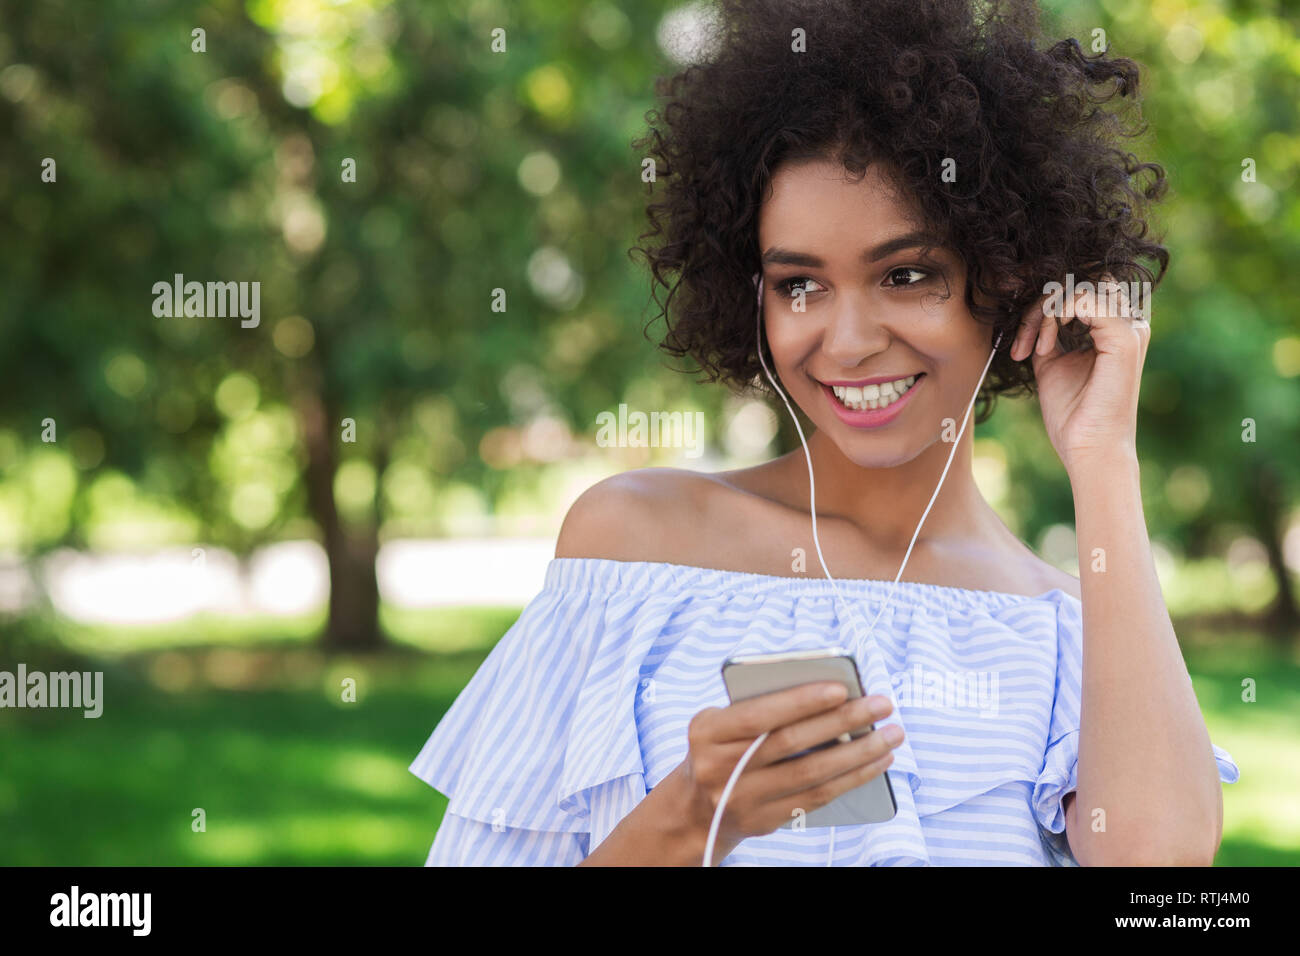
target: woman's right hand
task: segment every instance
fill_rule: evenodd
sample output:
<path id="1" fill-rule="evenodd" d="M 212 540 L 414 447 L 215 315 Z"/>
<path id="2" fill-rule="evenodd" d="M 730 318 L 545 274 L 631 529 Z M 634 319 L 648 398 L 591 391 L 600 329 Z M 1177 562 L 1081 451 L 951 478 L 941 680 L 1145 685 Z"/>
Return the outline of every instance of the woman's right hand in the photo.
<path id="1" fill-rule="evenodd" d="M 800 810 L 807 814 L 884 773 L 893 761 L 893 749 L 903 741 L 902 729 L 894 724 L 845 742 L 786 761 L 791 756 L 887 717 L 894 710 L 888 697 L 875 694 L 847 702 L 845 686 L 832 682 L 815 682 L 698 712 L 688 727 L 689 752 L 676 771 L 690 829 L 698 835 L 701 859 L 712 819 L 726 783 L 743 754 L 761 733 L 770 734 L 750 759 L 729 796 L 719 828 L 713 858 L 720 861 L 744 838 L 770 833 L 789 821 Z"/>

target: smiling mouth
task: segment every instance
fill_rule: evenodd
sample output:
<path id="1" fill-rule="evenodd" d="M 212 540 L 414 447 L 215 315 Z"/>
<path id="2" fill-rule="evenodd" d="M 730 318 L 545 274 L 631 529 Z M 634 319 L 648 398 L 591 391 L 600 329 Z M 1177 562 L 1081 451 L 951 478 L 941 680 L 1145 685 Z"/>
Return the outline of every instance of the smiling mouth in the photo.
<path id="1" fill-rule="evenodd" d="M 832 385 L 827 386 L 834 396 L 837 402 L 845 408 L 854 411 L 874 410 L 887 408 L 902 398 L 924 377 L 924 372 L 891 381 L 859 387 Z"/>

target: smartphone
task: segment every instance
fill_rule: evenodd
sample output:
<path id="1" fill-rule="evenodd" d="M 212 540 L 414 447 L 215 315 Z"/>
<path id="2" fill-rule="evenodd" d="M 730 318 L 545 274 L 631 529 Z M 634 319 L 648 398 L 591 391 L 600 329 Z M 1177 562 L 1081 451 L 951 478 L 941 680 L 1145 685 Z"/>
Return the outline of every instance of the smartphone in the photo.
<path id="1" fill-rule="evenodd" d="M 841 648 L 733 657 L 722 665 L 722 677 L 732 703 L 812 682 L 833 681 L 844 684 L 850 701 L 864 695 L 854 658 Z M 867 783 L 843 794 L 825 806 L 808 811 L 802 820 L 805 827 L 819 827 L 879 823 L 893 818 L 898 810 L 887 771 Z M 813 751 L 844 743 L 874 731 L 874 724 L 868 724 L 787 759 L 795 759 Z M 796 821 L 793 816 L 782 828 L 791 828 Z"/>

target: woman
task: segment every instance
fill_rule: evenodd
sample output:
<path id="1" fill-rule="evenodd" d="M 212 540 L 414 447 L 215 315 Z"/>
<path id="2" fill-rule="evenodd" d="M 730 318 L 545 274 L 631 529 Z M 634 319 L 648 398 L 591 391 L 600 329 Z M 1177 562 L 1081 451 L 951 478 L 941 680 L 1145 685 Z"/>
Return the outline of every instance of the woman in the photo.
<path id="1" fill-rule="evenodd" d="M 1111 101 L 1137 93 L 1136 65 L 1104 54 L 1085 56 L 1074 41 L 1037 44 L 1033 5 L 941 2 L 728 2 L 708 61 L 673 77 L 644 142 L 659 171 L 646 252 L 656 281 L 666 289 L 667 350 L 695 358 L 711 377 L 742 389 L 755 386 L 765 361 L 812 428 L 806 448 L 756 467 L 714 474 L 654 468 L 616 476 L 589 489 L 568 512 L 544 586 L 456 701 L 411 768 L 450 800 L 429 864 L 700 864 L 721 793 L 745 752 L 765 733 L 722 809 L 713 857 L 728 865 L 1211 864 L 1221 836 L 1221 783 L 1238 777 L 1230 755 L 1211 744 L 1155 577 L 1139 491 L 1134 417 L 1149 329 L 1126 300 L 1065 302 L 1050 283 L 1159 282 L 1168 252 L 1146 234 L 1145 208 L 1164 191 L 1164 171 L 1114 147 L 1133 127 Z M 1045 427 L 1073 489 L 1081 581 L 1043 562 L 1005 527 L 975 486 L 966 413 L 977 389 L 986 415 L 997 393 L 1036 390 Z M 848 703 L 834 684 L 814 683 L 730 705 L 718 669 L 727 657 L 839 645 L 852 651 L 868 694 Z M 884 773 L 890 776 L 898 812 L 885 824 L 783 828 L 783 824 Z M 928 693 L 973 675 L 996 689 L 991 708 Z M 806 750 L 874 720 L 878 731 L 826 748 Z M 807 554 L 821 554 L 836 582 L 808 570 Z M 892 582 L 907 553 L 908 579 Z"/>

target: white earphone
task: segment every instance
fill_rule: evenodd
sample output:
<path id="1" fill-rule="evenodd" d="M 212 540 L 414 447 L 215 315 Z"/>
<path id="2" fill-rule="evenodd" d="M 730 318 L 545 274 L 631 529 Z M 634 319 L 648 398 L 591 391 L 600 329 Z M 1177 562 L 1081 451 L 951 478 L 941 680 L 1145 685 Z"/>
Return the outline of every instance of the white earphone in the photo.
<path id="1" fill-rule="evenodd" d="M 837 605 L 843 610 L 845 603 L 825 562 L 818 537 L 815 498 L 815 482 L 812 460 L 802 428 L 790 402 L 777 383 L 763 355 L 762 317 L 763 307 L 763 281 L 760 272 L 753 276 L 757 294 L 756 347 L 759 359 L 768 381 L 784 403 L 795 425 L 807 461 L 810 487 L 810 511 L 814 546 L 823 571 L 830 582 Z M 999 331 L 990 354 L 965 410 L 960 427 L 936 487 L 918 522 L 885 601 L 867 629 L 869 635 L 890 604 L 923 525 L 937 498 L 965 431 L 973 407 L 1004 334 Z M 711 823 L 703 859 L 703 867 L 711 866 L 716 837 L 724 809 L 737 780 L 754 753 L 769 735 L 765 732 L 752 743 L 739 760 L 722 793 Z M 831 828 L 827 866 L 831 865 L 834 851 L 834 827 Z M 859 617 L 852 615 L 842 615 L 857 625 Z M 846 605 L 858 613 L 856 604 Z"/>

